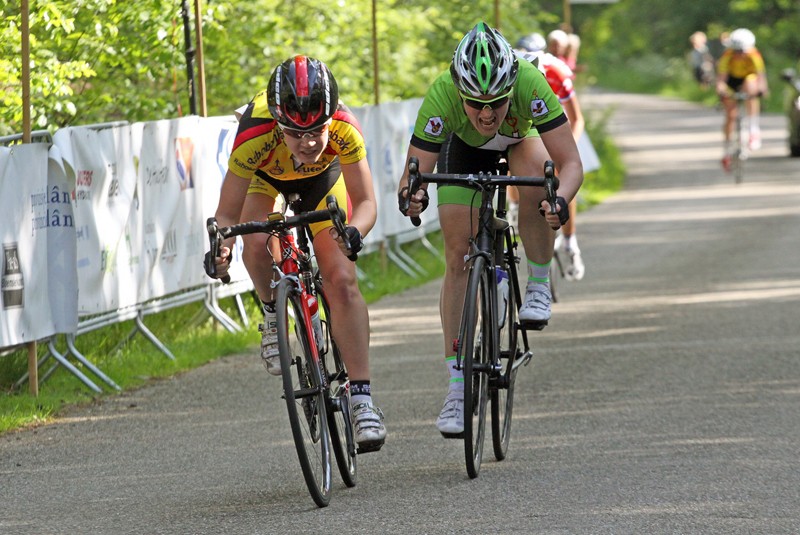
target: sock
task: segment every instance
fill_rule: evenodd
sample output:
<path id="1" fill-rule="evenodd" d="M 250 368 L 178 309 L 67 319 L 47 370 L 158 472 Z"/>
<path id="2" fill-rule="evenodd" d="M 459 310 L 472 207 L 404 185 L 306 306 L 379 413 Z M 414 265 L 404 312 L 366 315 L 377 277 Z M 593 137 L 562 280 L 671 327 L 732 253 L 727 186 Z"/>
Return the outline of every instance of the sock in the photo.
<path id="1" fill-rule="evenodd" d="M 528 285 L 535 284 L 549 284 L 549 274 L 551 261 L 544 264 L 538 264 L 528 259 Z"/>
<path id="2" fill-rule="evenodd" d="M 445 361 L 449 374 L 449 392 L 459 392 L 463 393 L 464 387 L 464 379 L 463 370 L 456 369 L 456 355 L 446 356 Z"/>
<path id="3" fill-rule="evenodd" d="M 757 133 L 760 131 L 759 122 L 759 116 L 755 115 L 749 117 L 749 130 L 751 134 L 753 133 Z"/>
<path id="4" fill-rule="evenodd" d="M 371 403 L 371 387 L 370 380 L 350 380 L 351 408 L 361 403 Z"/>

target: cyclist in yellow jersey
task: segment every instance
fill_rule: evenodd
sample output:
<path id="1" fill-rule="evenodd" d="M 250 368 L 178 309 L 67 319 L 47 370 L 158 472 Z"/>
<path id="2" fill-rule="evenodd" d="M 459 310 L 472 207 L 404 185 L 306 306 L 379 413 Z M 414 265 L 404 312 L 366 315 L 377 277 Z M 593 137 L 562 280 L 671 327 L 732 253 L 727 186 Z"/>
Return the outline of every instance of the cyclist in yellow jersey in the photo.
<path id="1" fill-rule="evenodd" d="M 732 93 L 743 92 L 752 97 L 746 101 L 746 111 L 749 124 L 749 149 L 758 150 L 761 145 L 759 119 L 760 108 L 759 97 L 767 94 L 768 88 L 764 60 L 755 46 L 756 39 L 753 33 L 744 27 L 731 32 L 729 46 L 718 61 L 716 89 L 725 109 L 723 167 L 729 170 L 731 158 L 731 140 L 737 112 L 737 107 Z"/>
<path id="2" fill-rule="evenodd" d="M 225 226 L 247 221 L 262 220 L 273 210 L 278 195 L 301 193 L 300 211 L 325 209 L 327 195 L 334 194 L 342 207 L 347 207 L 346 236 L 338 236 L 330 221 L 311 225 L 314 251 L 326 288 L 332 315 L 331 329 L 349 374 L 355 437 L 362 451 L 375 451 L 383 444 L 386 434 L 382 412 L 372 404 L 368 353 L 369 347 L 369 319 L 366 303 L 358 287 L 355 266 L 346 256 L 345 239 L 356 253 L 362 248 L 363 238 L 374 226 L 377 216 L 377 204 L 363 138 L 358 122 L 348 108 L 339 101 L 337 82 L 324 62 L 300 55 L 284 61 L 273 72 L 266 90 L 257 94 L 242 113 L 216 213 L 219 224 Z M 272 258 L 265 233 L 244 235 L 243 260 L 264 307 L 261 355 L 269 373 L 280 376 L 274 298 L 269 283 L 272 278 Z M 219 278 L 227 274 L 233 239 L 222 247 L 216 262 Z"/>

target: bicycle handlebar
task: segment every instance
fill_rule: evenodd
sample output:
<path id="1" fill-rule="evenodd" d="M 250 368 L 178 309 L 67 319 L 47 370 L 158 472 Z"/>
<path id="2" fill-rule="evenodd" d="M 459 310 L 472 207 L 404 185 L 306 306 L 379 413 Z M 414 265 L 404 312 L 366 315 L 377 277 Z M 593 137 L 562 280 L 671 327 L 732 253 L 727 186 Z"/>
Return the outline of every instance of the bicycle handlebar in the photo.
<path id="1" fill-rule="evenodd" d="M 357 253 L 353 252 L 351 245 L 347 238 L 346 230 L 344 222 L 346 218 L 343 209 L 339 208 L 335 195 L 329 195 L 326 200 L 329 216 L 339 236 L 341 237 L 346 249 L 348 253 L 347 258 L 355 263 L 358 257 Z"/>
<path id="2" fill-rule="evenodd" d="M 270 213 L 266 221 L 252 221 L 224 227 L 219 227 L 215 217 L 207 218 L 207 230 L 209 238 L 210 250 L 204 261 L 206 273 L 212 278 L 216 278 L 216 265 L 214 259 L 219 256 L 220 251 L 223 240 L 242 235 L 258 233 L 271 233 L 324 221 L 331 220 L 339 233 L 344 237 L 344 225 L 345 215 L 343 210 L 339 207 L 335 196 L 329 195 L 326 199 L 327 209 L 307 212 L 287 217 L 281 212 Z M 226 275 L 220 279 L 226 284 L 230 282 L 230 276 Z M 357 256 L 354 252 L 347 257 L 354 262 Z M 349 252 L 351 246 L 344 240 Z"/>
<path id="3" fill-rule="evenodd" d="M 559 181 L 555 174 L 555 165 L 553 161 L 547 160 L 544 165 L 544 177 L 501 175 L 480 172 L 475 174 L 419 173 L 419 162 L 417 158 L 411 157 L 408 163 L 408 191 L 407 196 L 403 201 L 403 209 L 408 210 L 411 196 L 418 191 L 423 183 L 445 184 L 477 187 L 481 189 L 488 187 L 511 186 L 523 186 L 544 187 L 551 214 L 556 214 L 556 200 Z M 421 222 L 420 217 L 411 217 L 411 221 L 414 226 L 419 226 Z"/>

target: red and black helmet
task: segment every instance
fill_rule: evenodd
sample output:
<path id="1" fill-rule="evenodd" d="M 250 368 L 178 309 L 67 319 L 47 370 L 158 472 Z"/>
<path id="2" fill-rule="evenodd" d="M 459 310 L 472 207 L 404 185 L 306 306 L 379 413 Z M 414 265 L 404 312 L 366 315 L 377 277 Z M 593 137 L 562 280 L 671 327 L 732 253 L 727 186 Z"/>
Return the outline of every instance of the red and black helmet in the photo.
<path id="1" fill-rule="evenodd" d="M 292 129 L 306 131 L 318 128 L 328 121 L 336 111 L 338 103 L 338 86 L 330 70 L 323 62 L 307 56 L 299 55 L 282 62 L 272 73 L 268 87 L 268 104 L 270 112 L 280 125 Z"/>

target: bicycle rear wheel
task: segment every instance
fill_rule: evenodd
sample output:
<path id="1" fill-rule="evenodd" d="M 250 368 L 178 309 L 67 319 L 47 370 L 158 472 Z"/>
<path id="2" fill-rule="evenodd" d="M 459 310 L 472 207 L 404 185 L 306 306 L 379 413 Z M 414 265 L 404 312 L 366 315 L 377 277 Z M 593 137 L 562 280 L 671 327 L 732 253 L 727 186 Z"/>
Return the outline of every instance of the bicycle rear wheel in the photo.
<path id="1" fill-rule="evenodd" d="M 742 184 L 744 173 L 744 162 L 747 158 L 747 150 L 744 144 L 743 122 L 741 117 L 744 112 L 743 106 L 739 105 L 738 114 L 735 125 L 735 137 L 734 141 L 735 145 L 734 152 L 731 159 L 731 169 L 735 179 L 735 184 Z"/>
<path id="2" fill-rule="evenodd" d="M 304 322 L 302 296 L 291 279 L 283 279 L 278 283 L 276 303 L 277 323 L 284 394 L 291 428 L 299 460 L 307 487 L 315 503 L 320 507 L 329 505 L 331 488 L 331 466 L 330 441 L 323 383 L 319 364 L 312 352 L 313 337 L 309 337 L 312 328 Z"/>
<path id="3" fill-rule="evenodd" d="M 559 277 L 563 277 L 564 274 L 563 269 L 558 251 L 554 251 L 554 253 L 549 271 L 549 277 L 548 281 L 552 302 L 555 303 L 559 301 L 558 287 Z"/>
<path id="4" fill-rule="evenodd" d="M 460 334 L 459 355 L 464 372 L 464 436 L 465 456 L 467 471 L 470 478 L 476 478 L 479 474 L 482 458 L 485 427 L 489 377 L 491 369 L 494 325 L 490 323 L 492 319 L 489 284 L 494 282 L 494 268 L 489 274 L 484 257 L 477 256 L 471 268 L 466 294 Z"/>
<path id="5" fill-rule="evenodd" d="M 331 317 L 329 305 L 319 284 L 317 296 L 322 323 L 325 344 L 321 352 L 321 356 L 329 390 L 328 407 L 328 420 L 332 447 L 342 479 L 346 486 L 351 487 L 356 485 L 357 475 L 356 452 L 351 415 L 350 393 L 348 375 L 338 348 L 331 334 Z"/>
<path id="6" fill-rule="evenodd" d="M 500 370 L 493 375 L 490 384 L 491 416 L 491 424 L 494 454 L 498 461 L 505 459 L 509 445 L 515 384 L 517 369 L 513 364 L 521 354 L 520 345 L 520 332 L 517 327 L 518 306 L 520 293 L 518 276 L 513 266 L 506 266 L 509 276 L 509 298 L 505 313 L 505 318 L 498 337 Z"/>

